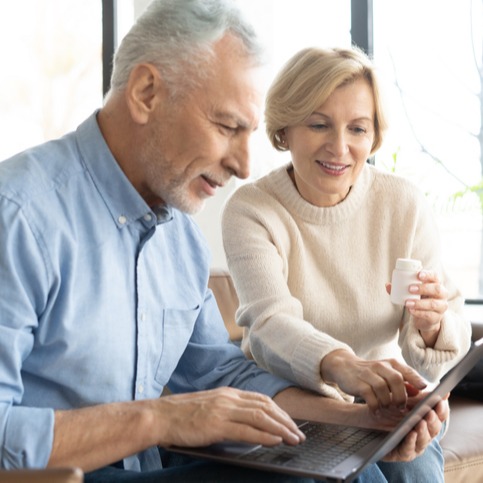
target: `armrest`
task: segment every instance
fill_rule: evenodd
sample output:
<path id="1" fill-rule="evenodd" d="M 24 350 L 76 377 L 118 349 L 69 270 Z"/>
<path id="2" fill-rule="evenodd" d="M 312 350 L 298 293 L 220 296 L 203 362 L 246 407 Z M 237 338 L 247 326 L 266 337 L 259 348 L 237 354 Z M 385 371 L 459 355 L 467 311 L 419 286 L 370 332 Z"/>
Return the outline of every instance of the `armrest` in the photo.
<path id="1" fill-rule="evenodd" d="M 26 470 L 18 470 L 4 471 L 0 470 L 0 482 L 3 483 L 82 483 L 84 480 L 83 472 L 78 468 L 60 468 L 58 469 Z"/>
<path id="2" fill-rule="evenodd" d="M 483 337 L 483 322 L 472 322 L 472 340 L 475 341 Z"/>
<path id="3" fill-rule="evenodd" d="M 211 270 L 208 286 L 213 292 L 219 309 L 232 341 L 237 341 L 242 339 L 243 333 L 243 329 L 238 326 L 235 321 L 235 316 L 239 303 L 239 301 L 230 275 L 227 270 L 215 268 Z"/>
<path id="4" fill-rule="evenodd" d="M 483 337 L 483 304 L 475 303 L 465 303 L 465 311 L 471 322 L 472 326 L 472 340 L 477 340 Z"/>

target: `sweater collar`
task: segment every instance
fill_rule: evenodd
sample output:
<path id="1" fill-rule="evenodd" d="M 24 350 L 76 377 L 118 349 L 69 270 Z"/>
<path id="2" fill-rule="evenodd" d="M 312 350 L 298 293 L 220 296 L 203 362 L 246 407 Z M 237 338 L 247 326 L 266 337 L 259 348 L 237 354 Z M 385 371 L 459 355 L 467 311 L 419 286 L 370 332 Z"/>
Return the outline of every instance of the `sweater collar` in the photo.
<path id="1" fill-rule="evenodd" d="M 307 222 L 318 224 L 331 224 L 340 222 L 342 219 L 346 219 L 357 213 L 364 201 L 368 192 L 372 185 L 374 177 L 374 168 L 368 164 L 364 166 L 346 198 L 336 205 L 329 207 L 318 207 L 308 202 L 302 197 L 293 183 L 287 170 L 292 167 L 292 163 L 290 162 L 275 170 L 264 178 L 271 185 L 276 197 L 284 205 L 294 218 L 300 218 Z"/>

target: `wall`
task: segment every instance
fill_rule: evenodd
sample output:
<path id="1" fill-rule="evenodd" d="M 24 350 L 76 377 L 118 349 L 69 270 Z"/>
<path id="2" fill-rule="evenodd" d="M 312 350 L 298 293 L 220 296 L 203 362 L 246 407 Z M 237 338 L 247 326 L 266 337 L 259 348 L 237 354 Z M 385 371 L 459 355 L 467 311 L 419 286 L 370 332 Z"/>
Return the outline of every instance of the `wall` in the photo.
<path id="1" fill-rule="evenodd" d="M 194 216 L 195 221 L 197 222 L 208 241 L 212 254 L 212 259 L 211 266 L 218 268 L 227 268 L 225 255 L 222 242 L 221 223 L 221 216 L 224 204 L 232 192 L 236 187 L 236 180 L 232 179 L 224 188 L 218 190 L 215 196 L 207 200 L 206 204 L 203 210 Z"/>

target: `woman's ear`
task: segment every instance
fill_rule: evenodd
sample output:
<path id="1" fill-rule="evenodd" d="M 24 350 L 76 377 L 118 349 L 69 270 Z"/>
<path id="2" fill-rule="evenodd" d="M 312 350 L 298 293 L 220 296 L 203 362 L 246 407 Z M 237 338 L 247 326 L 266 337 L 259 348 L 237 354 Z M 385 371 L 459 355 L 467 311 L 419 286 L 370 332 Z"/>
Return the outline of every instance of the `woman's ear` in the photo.
<path id="1" fill-rule="evenodd" d="M 285 129 L 280 129 L 277 134 L 278 134 L 279 141 L 281 146 L 286 149 L 288 149 L 288 142 L 286 136 Z"/>
<path id="2" fill-rule="evenodd" d="M 132 70 L 129 77 L 126 89 L 126 101 L 133 121 L 139 124 L 143 125 L 147 123 L 151 115 L 162 100 L 165 94 L 165 88 L 162 77 L 157 69 L 151 64 L 137 64 Z"/>

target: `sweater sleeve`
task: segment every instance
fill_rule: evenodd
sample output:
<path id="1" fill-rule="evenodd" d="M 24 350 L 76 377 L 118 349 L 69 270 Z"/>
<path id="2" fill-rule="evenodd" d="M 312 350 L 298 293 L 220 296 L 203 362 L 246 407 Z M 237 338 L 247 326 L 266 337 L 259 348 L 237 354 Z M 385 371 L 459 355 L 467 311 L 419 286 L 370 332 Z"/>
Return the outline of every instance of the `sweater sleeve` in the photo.
<path id="1" fill-rule="evenodd" d="M 407 256 L 422 260 L 423 269 L 433 270 L 438 273 L 443 284 L 448 292 L 448 309 L 444 314 L 439 335 L 434 347 L 427 348 L 419 332 L 415 327 L 413 318 L 405 311 L 404 318 L 399 340 L 403 356 L 407 363 L 420 372 L 423 376 L 432 382 L 436 381 L 455 365 L 468 351 L 471 341 L 471 325 L 464 313 L 464 300 L 461 294 L 444 269 L 441 262 L 440 240 L 435 220 L 429 204 L 422 194 L 417 194 L 416 199 L 415 210 L 416 222 L 414 236 L 413 251 Z"/>
<path id="2" fill-rule="evenodd" d="M 299 243 L 294 230 L 286 229 L 290 219 L 270 196 L 253 186 L 248 185 L 237 190 L 226 205 L 222 218 L 223 240 L 228 264 L 240 301 L 240 306 L 237 312 L 237 323 L 246 329 L 242 347 L 248 356 L 254 358 L 258 365 L 275 374 L 329 397 L 348 400 L 353 399 L 333 386 L 327 384 L 320 378 L 320 363 L 325 355 L 336 349 L 344 349 L 353 352 L 349 346 L 314 328 L 305 318 L 302 303 L 291 294 L 287 281 L 290 274 L 289 260 L 290 246 Z"/>

